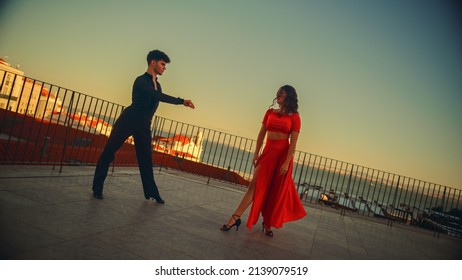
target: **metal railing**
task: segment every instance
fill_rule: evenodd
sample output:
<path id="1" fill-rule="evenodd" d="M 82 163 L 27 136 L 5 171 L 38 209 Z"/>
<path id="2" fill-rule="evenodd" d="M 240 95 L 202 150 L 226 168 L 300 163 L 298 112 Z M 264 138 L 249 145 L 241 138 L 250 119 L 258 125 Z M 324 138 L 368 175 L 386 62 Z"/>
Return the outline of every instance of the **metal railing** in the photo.
<path id="1" fill-rule="evenodd" d="M 0 164 L 46 164 L 61 167 L 68 165 L 95 165 L 103 149 L 113 124 L 124 108 L 123 106 L 58 86 L 6 72 L 0 70 Z M 462 237 L 462 211 L 461 190 L 350 163 L 340 161 L 296 150 L 294 157 L 293 177 L 298 191 L 302 200 L 307 203 L 314 203 L 338 209 L 343 216 L 347 212 L 385 219 L 390 226 L 394 223 L 400 223 L 428 228 L 434 231 Z M 256 143 L 254 140 L 156 116 L 152 124 L 153 148 L 153 162 L 158 169 L 171 168 L 241 185 L 247 185 L 252 176 L 253 168 L 251 162 Z M 137 166 L 133 139 L 128 139 L 116 155 L 113 166 Z M 4 82 L 9 74 L 9 84 Z"/>

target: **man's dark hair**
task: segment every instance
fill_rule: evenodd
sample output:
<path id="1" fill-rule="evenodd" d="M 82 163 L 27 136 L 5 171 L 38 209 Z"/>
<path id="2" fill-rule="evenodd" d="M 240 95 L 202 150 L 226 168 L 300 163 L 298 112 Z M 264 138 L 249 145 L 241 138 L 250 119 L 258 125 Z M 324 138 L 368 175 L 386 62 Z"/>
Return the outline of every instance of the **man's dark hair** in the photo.
<path id="1" fill-rule="evenodd" d="M 170 58 L 163 52 L 159 50 L 153 50 L 149 52 L 147 56 L 147 64 L 149 65 L 152 60 L 158 61 L 162 60 L 166 62 L 166 63 L 170 63 Z"/>

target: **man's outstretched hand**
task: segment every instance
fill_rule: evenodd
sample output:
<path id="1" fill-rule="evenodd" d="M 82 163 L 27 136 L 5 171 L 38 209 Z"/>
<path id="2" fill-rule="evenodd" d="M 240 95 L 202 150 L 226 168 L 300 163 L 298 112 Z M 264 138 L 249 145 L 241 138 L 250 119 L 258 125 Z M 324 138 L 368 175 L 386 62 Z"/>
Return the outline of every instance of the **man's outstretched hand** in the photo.
<path id="1" fill-rule="evenodd" d="M 195 108 L 195 106 L 191 100 L 184 100 L 184 101 L 183 105 L 189 107 L 193 109 Z"/>

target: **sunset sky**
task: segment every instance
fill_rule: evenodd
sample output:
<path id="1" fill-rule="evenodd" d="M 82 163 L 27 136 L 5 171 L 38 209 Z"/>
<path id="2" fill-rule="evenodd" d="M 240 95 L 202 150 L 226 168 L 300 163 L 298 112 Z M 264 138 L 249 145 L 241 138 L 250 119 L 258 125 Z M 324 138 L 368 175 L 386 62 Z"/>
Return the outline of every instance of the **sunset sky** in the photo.
<path id="1" fill-rule="evenodd" d="M 302 127 L 297 149 L 302 151 L 462 189 L 462 23 L 460 1 L 406 0 L 371 1 L 363 0 L 339 1 L 243 1 L 205 1 L 119 1 L 15 0 L 0 3 L 0 56 L 13 65 L 19 64 L 27 76 L 124 105 L 130 105 L 132 81 L 146 70 L 146 53 L 153 49 L 162 49 L 172 60 L 160 80 L 166 94 L 194 100 L 196 110 L 162 104 L 156 114 L 168 118 L 255 139 L 264 114 L 281 85 L 290 84 L 297 88 Z"/>

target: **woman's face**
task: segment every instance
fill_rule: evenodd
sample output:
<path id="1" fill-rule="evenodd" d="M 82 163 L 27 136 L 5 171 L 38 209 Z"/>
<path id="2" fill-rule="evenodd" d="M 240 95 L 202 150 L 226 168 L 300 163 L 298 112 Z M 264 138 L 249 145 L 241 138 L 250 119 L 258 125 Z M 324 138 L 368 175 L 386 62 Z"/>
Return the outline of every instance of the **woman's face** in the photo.
<path id="1" fill-rule="evenodd" d="M 280 107 L 284 104 L 285 99 L 287 95 L 283 90 L 279 90 L 277 94 L 276 99 L 277 102 Z"/>

